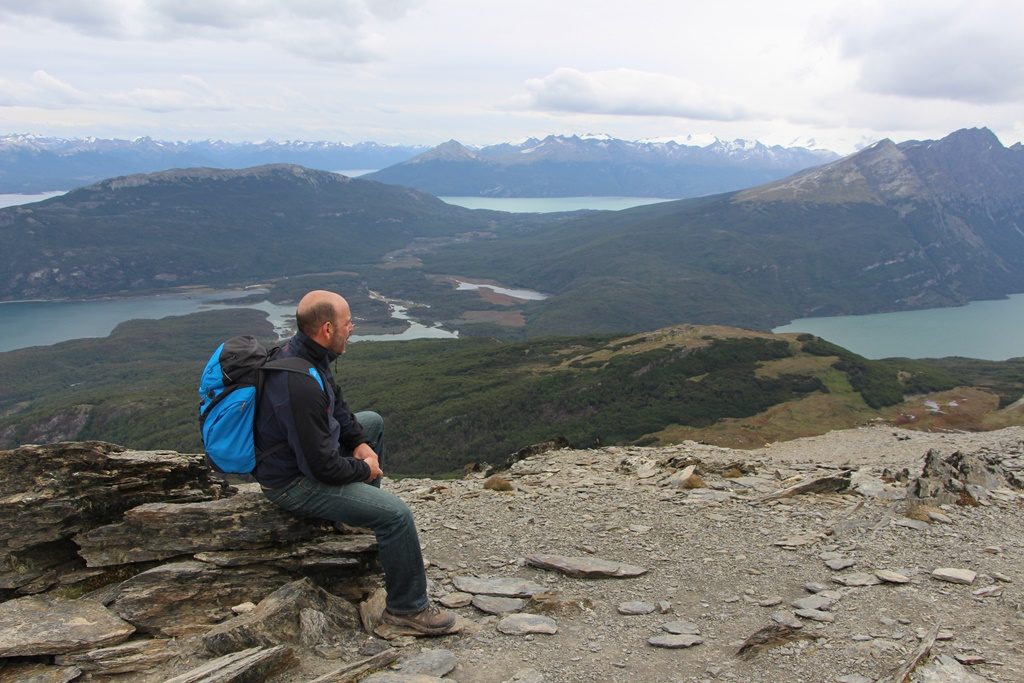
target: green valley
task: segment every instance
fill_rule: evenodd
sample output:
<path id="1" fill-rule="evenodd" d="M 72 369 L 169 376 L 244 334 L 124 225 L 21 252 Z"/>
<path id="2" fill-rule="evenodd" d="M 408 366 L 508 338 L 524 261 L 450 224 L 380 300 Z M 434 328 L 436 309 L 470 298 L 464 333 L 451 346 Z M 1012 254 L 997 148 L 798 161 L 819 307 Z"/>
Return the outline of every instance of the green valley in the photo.
<path id="1" fill-rule="evenodd" d="M 929 418 L 928 428 L 982 429 L 1024 422 L 1019 400 L 1024 392 L 1024 358 L 1000 363 L 960 359 L 869 361 L 810 335 L 773 335 L 725 327 L 683 325 L 631 336 L 595 335 L 511 341 L 488 338 L 356 343 L 337 364 L 336 373 L 352 407 L 380 411 L 388 421 L 389 471 L 401 474 L 444 474 L 472 462 L 501 462 L 519 448 L 562 435 L 575 446 L 668 443 L 685 438 L 745 447 L 879 420 L 915 426 L 907 417 L 931 396 L 972 386 L 971 414 L 953 424 Z M 260 313 L 240 309 L 122 324 L 109 338 L 78 340 L 0 354 L 0 372 L 8 380 L 0 390 L 0 446 L 59 440 L 101 439 L 139 448 L 199 451 L 195 388 L 200 369 L 217 342 L 233 334 L 271 331 Z M 944 418 L 951 420 L 955 411 L 947 406 Z"/>

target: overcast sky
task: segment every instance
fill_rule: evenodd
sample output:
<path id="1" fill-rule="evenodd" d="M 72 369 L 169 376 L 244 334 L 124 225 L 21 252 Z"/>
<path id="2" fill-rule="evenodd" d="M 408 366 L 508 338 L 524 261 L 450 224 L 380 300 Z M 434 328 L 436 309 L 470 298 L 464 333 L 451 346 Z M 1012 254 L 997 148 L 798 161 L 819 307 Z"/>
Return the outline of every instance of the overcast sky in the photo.
<path id="1" fill-rule="evenodd" d="M 0 0 L 0 132 L 81 137 L 152 137 L 160 139 L 291 140 L 436 144 L 451 138 L 476 146 L 549 134 L 604 133 L 621 138 L 757 139 L 774 144 L 807 143 L 847 153 L 885 136 L 897 140 L 936 138 L 962 127 L 989 126 L 1007 146 L 1024 139 L 1024 3 L 1019 0 L 721 0 L 701 2 L 678 0 L 185 0 Z"/>

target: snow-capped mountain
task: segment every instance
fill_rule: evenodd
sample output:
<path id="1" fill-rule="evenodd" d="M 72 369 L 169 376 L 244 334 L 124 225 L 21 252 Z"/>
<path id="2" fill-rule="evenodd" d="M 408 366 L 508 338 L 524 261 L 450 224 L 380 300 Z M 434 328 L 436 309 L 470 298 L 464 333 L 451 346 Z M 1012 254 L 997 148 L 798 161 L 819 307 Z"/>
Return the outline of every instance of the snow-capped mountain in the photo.
<path id="1" fill-rule="evenodd" d="M 707 144 L 682 144 L 675 139 L 628 141 L 599 134 L 553 136 L 473 148 L 451 140 L 416 157 L 366 176 L 370 179 L 415 187 L 438 195 L 517 196 L 629 195 L 636 196 L 689 197 L 735 190 L 773 180 L 840 158 L 833 152 L 796 147 L 768 146 L 757 141 L 700 139 Z"/>
<path id="2" fill-rule="evenodd" d="M 23 193 L 72 189 L 114 176 L 152 172 L 177 167 L 207 166 L 221 168 L 242 168 L 270 163 L 291 163 L 328 170 L 381 168 L 404 160 L 426 150 L 426 146 L 393 146 L 364 142 L 351 145 L 320 141 L 271 141 L 232 143 L 216 140 L 190 141 L 164 141 L 143 137 L 133 139 L 69 138 L 48 137 L 25 134 L 0 135 L 0 192 Z"/>

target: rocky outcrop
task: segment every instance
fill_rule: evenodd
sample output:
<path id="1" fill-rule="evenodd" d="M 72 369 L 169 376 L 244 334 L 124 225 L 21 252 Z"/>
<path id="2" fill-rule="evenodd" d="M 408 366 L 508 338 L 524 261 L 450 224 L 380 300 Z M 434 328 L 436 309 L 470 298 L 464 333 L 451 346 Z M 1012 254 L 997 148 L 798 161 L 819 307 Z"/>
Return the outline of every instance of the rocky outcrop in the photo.
<path id="1" fill-rule="evenodd" d="M 68 576 L 69 572 L 82 568 L 73 539 L 76 535 L 102 525 L 118 522 L 126 511 L 143 504 L 158 502 L 184 503 L 219 499 L 229 488 L 224 481 L 214 476 L 200 455 L 181 454 L 170 451 L 134 451 L 104 442 L 53 443 L 43 446 L 29 445 L 0 453 L 0 562 L 0 592 L 24 588 L 26 592 L 39 592 L 62 580 L 85 578 L 89 575 Z"/>
<path id="2" fill-rule="evenodd" d="M 7 594 L 0 596 L 0 676 L 6 657 L 56 657 L 53 666 L 21 673 L 40 680 L 70 680 L 84 672 L 108 675 L 138 673 L 174 660 L 196 656 L 187 646 L 172 646 L 166 637 L 187 638 L 205 634 L 218 623 L 223 625 L 198 652 L 224 654 L 247 648 L 295 641 L 311 647 L 339 631 L 361 632 L 356 606 L 319 588 L 314 582 L 355 599 L 370 591 L 379 577 L 375 567 L 376 540 L 368 534 L 341 535 L 328 524 L 288 515 L 269 502 L 253 485 L 231 486 L 208 469 L 202 456 L 164 451 L 133 451 L 104 442 L 35 445 L 0 452 L 0 586 Z M 254 649 L 244 657 L 232 657 L 211 667 L 202 667 L 182 680 L 224 681 L 261 680 L 295 660 L 291 648 Z M 300 585 L 302 596 L 280 609 L 282 586 L 294 593 Z M 239 616 L 243 604 L 261 603 L 251 615 Z"/>
<path id="3" fill-rule="evenodd" d="M 1003 458 L 1002 454 L 987 452 L 966 453 L 957 451 L 948 454 L 932 448 L 925 456 L 921 474 L 910 482 L 908 490 L 912 498 L 937 505 L 947 503 L 969 505 L 977 505 L 989 499 L 990 491 L 1004 488 L 1024 488 L 1024 457 Z"/>
<path id="4" fill-rule="evenodd" d="M 118 617 L 100 604 L 89 601 L 74 601 L 43 597 L 32 596 L 0 603 L 0 657 L 44 655 L 60 654 L 116 644 L 124 641 L 135 631 L 135 627 Z"/>
<path id="5" fill-rule="evenodd" d="M 183 561 L 161 565 L 138 574 L 122 582 L 117 589 L 111 606 L 112 610 L 144 632 L 172 636 L 205 631 L 211 625 L 231 616 L 231 606 L 260 599 L 291 578 L 287 573 L 264 565 L 243 566 L 226 569 L 198 561 Z"/>
<path id="6" fill-rule="evenodd" d="M 89 567 L 105 566 L 164 559 L 197 552 L 258 550 L 310 539 L 322 532 L 318 525 L 285 512 L 269 503 L 258 490 L 248 490 L 228 498 L 198 503 L 152 503 L 138 506 L 126 511 L 121 522 L 96 528 L 78 535 L 74 539 Z"/>
<path id="7" fill-rule="evenodd" d="M 209 630 L 202 638 L 203 646 L 212 654 L 222 654 L 256 646 L 266 646 L 286 643 L 314 645 L 328 644 L 360 629 L 361 625 L 358 610 L 350 603 L 319 588 L 306 578 L 283 586 L 262 600 L 253 611 L 240 615 Z"/>

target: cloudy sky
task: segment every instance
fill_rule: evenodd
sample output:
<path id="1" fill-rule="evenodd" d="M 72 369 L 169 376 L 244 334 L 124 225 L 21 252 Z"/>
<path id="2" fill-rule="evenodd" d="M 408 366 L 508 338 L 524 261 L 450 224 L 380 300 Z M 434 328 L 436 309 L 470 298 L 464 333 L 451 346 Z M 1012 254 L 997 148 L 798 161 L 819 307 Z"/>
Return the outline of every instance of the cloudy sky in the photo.
<path id="1" fill-rule="evenodd" d="M 758 139 L 773 144 L 808 143 L 846 153 L 885 136 L 896 140 L 936 138 L 962 127 L 988 126 L 1008 145 L 1024 139 L 1024 4 L 1016 0 L 724 0 L 697 2 L 678 0 L 191 0 L 0 0 L 0 132 L 64 136 L 133 137 L 147 135 L 158 139 L 293 140 L 435 144 L 453 138 L 476 146 L 549 134 L 605 133 L 622 138 Z"/>

